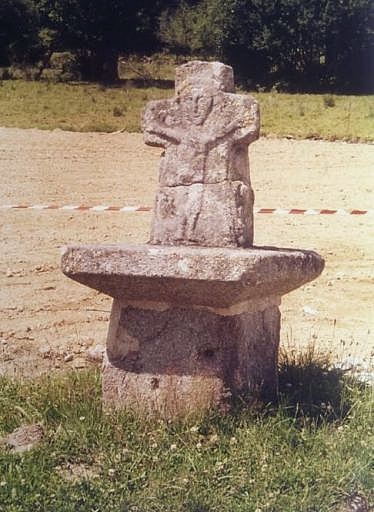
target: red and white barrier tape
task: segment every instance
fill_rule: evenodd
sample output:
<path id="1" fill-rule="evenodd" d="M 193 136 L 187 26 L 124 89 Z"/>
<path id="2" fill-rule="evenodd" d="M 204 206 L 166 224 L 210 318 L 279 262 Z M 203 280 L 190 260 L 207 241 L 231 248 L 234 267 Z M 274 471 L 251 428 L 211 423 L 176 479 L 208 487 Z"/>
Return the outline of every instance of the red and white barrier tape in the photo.
<path id="1" fill-rule="evenodd" d="M 69 205 L 47 204 L 31 204 L 22 203 L 18 204 L 14 204 L 0 205 L 0 209 L 9 209 L 22 210 L 26 209 L 39 210 L 83 211 L 94 212 L 103 212 L 107 211 L 114 212 L 147 212 L 152 211 L 152 207 L 148 206 L 118 206 L 98 205 L 94 206 L 84 205 Z M 372 214 L 374 213 L 374 209 L 363 210 L 355 209 L 305 209 L 291 208 L 287 209 L 279 208 L 260 208 L 254 207 L 254 214 L 295 215 L 361 215 Z"/>
<path id="2" fill-rule="evenodd" d="M 101 212 L 105 211 L 122 212 L 139 212 L 143 211 L 145 212 L 153 210 L 148 206 L 118 206 L 98 205 L 94 206 L 84 205 L 69 205 L 47 204 L 36 204 L 34 205 L 30 204 L 22 203 L 18 204 L 0 205 L 0 209 L 17 209 L 50 210 L 73 211 L 80 211 Z"/>

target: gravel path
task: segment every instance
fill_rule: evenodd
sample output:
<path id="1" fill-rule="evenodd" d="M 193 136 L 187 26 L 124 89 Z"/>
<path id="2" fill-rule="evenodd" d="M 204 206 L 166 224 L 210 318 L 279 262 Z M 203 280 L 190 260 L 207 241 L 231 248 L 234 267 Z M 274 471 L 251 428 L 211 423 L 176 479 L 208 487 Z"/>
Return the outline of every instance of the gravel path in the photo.
<path id="1" fill-rule="evenodd" d="M 110 299 L 67 279 L 59 270 L 60 248 L 67 243 L 122 242 L 147 242 L 151 214 L 147 212 L 126 213 L 112 212 L 86 212 L 55 210 L 10 210 L 0 208 L 1 225 L 0 306 L 0 373 L 29 376 L 73 366 L 78 368 L 91 364 L 86 349 L 104 343 L 110 310 Z M 256 215 L 255 220 L 255 244 L 317 250 L 326 260 L 326 269 L 319 279 L 284 297 L 282 307 L 283 318 L 282 344 L 302 347 L 311 341 L 324 350 L 330 350 L 339 361 L 355 358 L 368 362 L 374 350 L 374 215 L 353 216 Z M 22 203 L 152 205 L 157 183 L 159 150 L 144 146 L 141 135 L 124 133 L 108 134 L 77 133 L 0 128 L 0 205 Z M 251 175 L 257 207 L 374 209 L 374 145 L 271 139 L 262 139 L 250 147 Z"/>

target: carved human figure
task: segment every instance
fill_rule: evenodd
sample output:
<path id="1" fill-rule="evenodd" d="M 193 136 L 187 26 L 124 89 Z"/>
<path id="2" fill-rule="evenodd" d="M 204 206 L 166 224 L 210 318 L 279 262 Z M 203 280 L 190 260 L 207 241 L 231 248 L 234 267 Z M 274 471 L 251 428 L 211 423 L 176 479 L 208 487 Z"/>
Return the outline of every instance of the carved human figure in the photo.
<path id="1" fill-rule="evenodd" d="M 196 244 L 206 246 L 247 246 L 253 243 L 253 193 L 250 186 L 248 154 L 248 145 L 259 136 L 259 117 L 257 103 L 249 96 L 237 95 L 225 90 L 233 90 L 232 69 L 222 64 L 195 61 L 177 69 L 176 95 L 173 99 L 150 102 L 143 113 L 143 125 L 146 144 L 165 148 L 160 162 L 159 190 L 156 197 L 156 203 L 150 243 L 171 244 Z"/>

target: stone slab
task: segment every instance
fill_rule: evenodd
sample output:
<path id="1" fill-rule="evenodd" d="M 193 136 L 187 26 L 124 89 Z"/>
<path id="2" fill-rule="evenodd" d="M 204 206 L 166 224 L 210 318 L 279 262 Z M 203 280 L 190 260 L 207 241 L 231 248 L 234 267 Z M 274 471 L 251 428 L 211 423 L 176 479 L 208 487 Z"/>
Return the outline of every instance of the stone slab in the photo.
<path id="1" fill-rule="evenodd" d="M 319 255 L 312 251 L 269 248 L 220 248 L 177 246 L 125 245 L 95 245 L 69 246 L 63 249 L 61 266 L 63 273 L 72 279 L 88 286 L 119 300 L 164 302 L 176 305 L 192 305 L 216 308 L 229 308 L 236 304 L 269 296 L 281 296 L 316 278 L 323 271 L 324 261 Z"/>

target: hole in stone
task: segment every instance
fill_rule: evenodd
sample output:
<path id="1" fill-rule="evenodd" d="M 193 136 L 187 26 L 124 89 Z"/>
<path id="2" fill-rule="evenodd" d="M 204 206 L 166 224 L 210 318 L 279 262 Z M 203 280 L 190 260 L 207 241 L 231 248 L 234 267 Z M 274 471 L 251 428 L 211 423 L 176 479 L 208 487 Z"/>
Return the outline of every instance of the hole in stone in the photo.
<path id="1" fill-rule="evenodd" d="M 212 359 L 215 355 L 215 351 L 214 349 L 208 348 L 209 349 L 205 349 L 202 353 L 203 357 L 208 359 Z"/>

